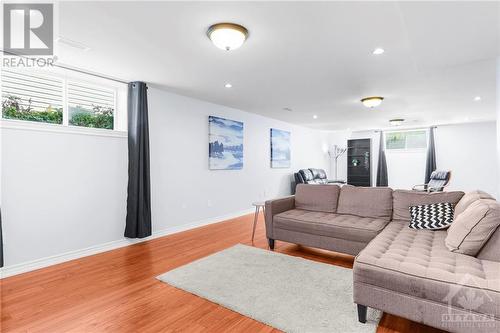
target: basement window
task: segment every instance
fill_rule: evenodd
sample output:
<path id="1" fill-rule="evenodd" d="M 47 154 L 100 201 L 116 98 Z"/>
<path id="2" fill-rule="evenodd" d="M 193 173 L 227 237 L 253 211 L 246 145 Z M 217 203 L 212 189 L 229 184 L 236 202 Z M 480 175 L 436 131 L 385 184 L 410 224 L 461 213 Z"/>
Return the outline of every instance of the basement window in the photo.
<path id="1" fill-rule="evenodd" d="M 61 78 L 40 75 L 36 75 L 12 71 L 2 70 L 2 115 L 3 119 L 9 119 L 56 124 L 63 124 L 64 83 Z"/>
<path id="2" fill-rule="evenodd" d="M 69 125 L 86 127 L 110 129 L 114 129 L 115 97 L 115 91 L 101 87 L 74 82 L 67 82 L 68 115 Z"/>
<path id="3" fill-rule="evenodd" d="M 405 131 L 385 132 L 385 146 L 386 150 L 406 150 L 427 149 L 427 130 L 409 130 Z"/>
<path id="4" fill-rule="evenodd" d="M 59 125 L 63 128 L 83 128 L 100 130 L 124 130 L 126 126 L 126 112 L 118 113 L 126 105 L 126 86 L 120 87 L 111 84 L 107 85 L 107 80 L 97 82 L 84 80 L 81 76 L 69 77 L 63 74 L 16 70 L 9 70 L 3 69 L 1 73 L 2 119 L 11 121 L 17 124 L 34 124 L 38 123 L 37 128 L 41 126 L 49 126 L 42 124 Z"/>

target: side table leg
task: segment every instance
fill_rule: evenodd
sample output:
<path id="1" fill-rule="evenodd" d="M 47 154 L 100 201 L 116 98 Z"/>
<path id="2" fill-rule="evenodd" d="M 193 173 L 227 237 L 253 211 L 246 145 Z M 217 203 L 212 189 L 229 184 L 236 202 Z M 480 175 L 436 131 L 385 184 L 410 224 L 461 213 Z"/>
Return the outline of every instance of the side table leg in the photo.
<path id="1" fill-rule="evenodd" d="M 258 206 L 256 206 L 256 209 L 254 219 L 252 235 L 252 245 L 254 242 L 254 238 L 256 226 L 256 224 L 258 220 L 259 213 L 260 207 Z"/>

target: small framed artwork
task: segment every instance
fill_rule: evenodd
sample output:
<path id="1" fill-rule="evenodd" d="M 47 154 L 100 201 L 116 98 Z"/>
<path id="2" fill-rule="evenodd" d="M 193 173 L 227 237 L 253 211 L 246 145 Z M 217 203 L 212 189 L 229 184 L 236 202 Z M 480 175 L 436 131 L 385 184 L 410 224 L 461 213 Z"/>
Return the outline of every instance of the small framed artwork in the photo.
<path id="1" fill-rule="evenodd" d="M 209 170 L 237 170 L 243 168 L 243 122 L 236 121 L 209 115 Z"/>
<path id="2" fill-rule="evenodd" d="M 271 128 L 270 131 L 271 153 L 271 168 L 289 168 L 291 165 L 291 156 L 290 139 L 291 133 L 287 131 Z"/>

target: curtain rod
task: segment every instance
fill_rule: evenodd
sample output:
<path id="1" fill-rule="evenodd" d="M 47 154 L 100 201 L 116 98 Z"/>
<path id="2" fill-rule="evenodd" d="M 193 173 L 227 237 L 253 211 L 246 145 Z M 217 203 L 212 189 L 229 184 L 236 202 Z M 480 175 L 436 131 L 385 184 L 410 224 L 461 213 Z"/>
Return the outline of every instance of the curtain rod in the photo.
<path id="1" fill-rule="evenodd" d="M 101 78 L 113 81 L 124 84 L 128 84 L 129 82 L 119 79 L 99 74 L 81 69 L 60 64 L 55 63 L 54 66 L 55 67 L 61 68 L 67 70 L 76 72 Z"/>
<path id="2" fill-rule="evenodd" d="M 80 73 L 96 77 L 113 81 L 124 84 L 128 84 L 130 82 L 123 80 L 119 79 L 96 73 L 88 71 L 78 68 L 65 65 L 61 64 L 53 63 L 53 66 L 56 67 L 63 69 Z M 31 58 L 18 54 L 12 52 L 6 51 L 2 49 L 1 52 L 5 54 L 22 58 L 29 59 Z M 56 55 L 54 59 L 57 59 Z"/>
<path id="3" fill-rule="evenodd" d="M 430 128 L 438 128 L 438 126 L 434 126 L 436 125 L 432 126 L 418 127 L 404 127 L 398 128 L 382 129 L 374 130 L 375 133 L 390 131 L 394 131 L 413 130 L 422 130 Z"/>

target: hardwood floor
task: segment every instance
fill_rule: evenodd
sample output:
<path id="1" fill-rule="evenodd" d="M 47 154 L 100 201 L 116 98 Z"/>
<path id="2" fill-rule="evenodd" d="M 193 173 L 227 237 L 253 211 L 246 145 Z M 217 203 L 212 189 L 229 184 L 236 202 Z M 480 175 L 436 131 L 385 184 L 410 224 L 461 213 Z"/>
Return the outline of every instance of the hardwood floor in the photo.
<path id="1" fill-rule="evenodd" d="M 10 332 L 196 332 L 275 332 L 279 331 L 232 311 L 156 280 L 155 276 L 238 243 L 250 245 L 253 214 L 145 242 L 0 280 L 1 296 L 1 332 Z M 303 247 L 282 242 L 276 242 L 276 251 L 336 265 L 352 268 L 353 257 L 336 253 Z M 385 314 L 381 320 L 377 333 L 409 332 L 429 332 L 436 333 L 441 331 L 394 316 Z M 259 220 L 254 247 L 267 248 L 262 215 Z"/>

